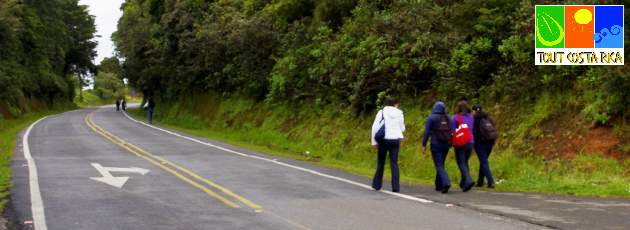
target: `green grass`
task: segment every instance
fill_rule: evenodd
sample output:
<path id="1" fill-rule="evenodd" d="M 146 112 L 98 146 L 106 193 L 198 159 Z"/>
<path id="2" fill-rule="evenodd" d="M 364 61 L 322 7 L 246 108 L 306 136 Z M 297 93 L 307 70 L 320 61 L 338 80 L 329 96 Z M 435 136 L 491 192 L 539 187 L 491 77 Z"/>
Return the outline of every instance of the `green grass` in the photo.
<path id="1" fill-rule="evenodd" d="M 85 108 L 99 106 L 107 104 L 111 104 L 115 102 L 106 101 L 100 98 L 96 95 L 94 94 L 92 90 L 84 90 L 82 93 L 82 99 L 79 95 L 79 94 L 78 90 L 75 95 L 76 95 L 73 101 L 74 103 L 80 107 Z"/>
<path id="2" fill-rule="evenodd" d="M 78 89 L 77 91 L 73 102 L 77 105 L 82 108 L 87 108 L 105 105 L 110 104 L 114 104 L 116 99 L 103 99 L 99 97 L 95 94 L 93 90 L 85 90 L 81 93 L 83 94 L 82 99 L 79 95 Z M 128 95 L 126 97 L 127 104 L 132 103 L 140 103 L 143 99 L 140 97 L 132 97 Z"/>
<path id="3" fill-rule="evenodd" d="M 36 112 L 28 113 L 17 119 L 6 119 L 4 120 L 0 119 L 0 211 L 4 211 L 5 206 L 8 200 L 8 196 L 10 192 L 11 180 L 11 161 L 15 147 L 17 134 L 33 122 L 45 116 L 62 112 L 73 108 L 75 107 L 67 105 L 69 106 L 62 107 L 52 111 L 44 112 Z"/>
<path id="4" fill-rule="evenodd" d="M 255 151 L 303 160 L 365 176 L 372 176 L 375 165 L 375 152 L 369 141 L 369 131 L 373 117 L 359 118 L 328 108 L 277 106 L 271 107 L 257 104 L 246 99 L 228 98 L 220 102 L 208 97 L 200 97 L 187 101 L 182 101 L 175 104 L 157 106 L 155 121 L 164 126 L 181 130 L 198 136 L 202 136 L 247 148 Z M 510 139 L 503 138 L 497 146 L 490 159 L 495 178 L 499 182 L 496 191 L 517 191 L 605 197 L 609 196 L 630 197 L 630 161 L 622 162 L 602 157 L 596 154 L 580 154 L 574 159 L 545 161 L 535 154 L 525 154 L 509 148 L 510 144 L 500 143 Z M 407 109 L 405 112 L 407 129 L 399 157 L 402 183 L 422 184 L 432 186 L 435 173 L 430 154 L 420 154 L 420 136 L 425 118 L 430 111 Z M 459 174 L 455 161 L 453 151 L 448 156 L 446 168 L 454 185 L 458 184 Z M 471 158 L 471 175 L 476 179 L 478 168 L 478 162 L 474 154 Z M 538 108 L 534 111 L 547 113 L 539 117 L 527 118 L 541 120 L 548 116 L 549 109 Z M 137 117 L 145 117 L 139 110 L 131 110 Z M 517 136 L 522 134 L 511 134 Z"/>

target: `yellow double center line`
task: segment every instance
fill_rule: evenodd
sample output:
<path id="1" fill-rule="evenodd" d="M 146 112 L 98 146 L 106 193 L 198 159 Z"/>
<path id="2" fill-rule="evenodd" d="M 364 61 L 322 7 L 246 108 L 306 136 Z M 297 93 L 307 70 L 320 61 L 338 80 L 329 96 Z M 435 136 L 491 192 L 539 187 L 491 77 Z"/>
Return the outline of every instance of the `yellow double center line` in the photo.
<path id="1" fill-rule="evenodd" d="M 131 153 L 142 158 L 155 165 L 185 182 L 201 190 L 211 196 L 224 203 L 226 206 L 234 208 L 240 208 L 239 202 L 253 209 L 257 212 L 262 212 L 262 207 L 243 197 L 193 172 L 193 171 L 162 158 L 123 140 L 107 131 L 93 122 L 92 118 L 96 111 L 94 111 L 85 117 L 85 122 L 90 128 L 115 144 L 121 147 Z M 235 200 L 229 199 L 209 188 L 216 189 Z"/>

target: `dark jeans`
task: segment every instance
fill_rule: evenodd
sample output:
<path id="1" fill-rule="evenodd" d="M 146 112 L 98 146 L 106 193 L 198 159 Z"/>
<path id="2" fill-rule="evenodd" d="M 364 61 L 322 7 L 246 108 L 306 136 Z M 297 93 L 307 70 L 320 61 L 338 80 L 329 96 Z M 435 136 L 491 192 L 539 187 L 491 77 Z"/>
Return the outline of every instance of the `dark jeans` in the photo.
<path id="1" fill-rule="evenodd" d="M 431 144 L 431 151 L 434 164 L 436 170 L 435 187 L 436 190 L 441 191 L 445 185 L 450 187 L 450 179 L 446 171 L 444 166 L 445 162 L 450 146 L 451 145 L 445 144 Z"/>
<path id="2" fill-rule="evenodd" d="M 474 148 L 480 163 L 479 173 L 479 177 L 477 183 L 483 185 L 485 177 L 487 180 L 489 185 L 494 185 L 495 183 L 494 179 L 491 172 L 488 159 L 490 156 L 494 143 L 490 142 L 491 143 L 475 143 Z"/>
<path id="3" fill-rule="evenodd" d="M 372 187 L 376 190 L 380 190 L 382 187 L 382 183 L 385 163 L 388 151 L 390 160 L 392 179 L 392 191 L 399 192 L 400 189 L 399 180 L 398 155 L 400 146 L 400 140 L 384 140 L 381 142 L 379 142 L 378 146 L 377 169 L 373 179 Z"/>
<path id="4" fill-rule="evenodd" d="M 153 110 L 152 108 L 147 108 L 147 116 L 148 122 L 152 124 Z"/>
<path id="5" fill-rule="evenodd" d="M 461 176 L 460 185 L 461 188 L 464 188 L 472 184 L 473 184 L 473 182 L 469 172 L 469 159 L 471 155 L 473 147 L 472 143 L 470 143 L 465 146 L 461 148 L 455 148 L 456 156 L 457 163 L 460 171 Z"/>

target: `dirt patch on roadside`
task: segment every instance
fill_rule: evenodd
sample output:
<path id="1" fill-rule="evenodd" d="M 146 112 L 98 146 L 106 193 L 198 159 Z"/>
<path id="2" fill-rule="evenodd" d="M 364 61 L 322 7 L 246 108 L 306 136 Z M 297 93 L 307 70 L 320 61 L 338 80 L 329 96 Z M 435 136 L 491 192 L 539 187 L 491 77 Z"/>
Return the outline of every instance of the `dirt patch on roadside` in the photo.
<path id="1" fill-rule="evenodd" d="M 7 119 L 13 118 L 13 116 L 9 113 L 8 109 L 1 105 L 0 106 L 0 116 L 2 116 L 2 118 Z"/>
<path id="2" fill-rule="evenodd" d="M 543 154 L 546 160 L 557 159 L 571 159 L 580 153 L 595 154 L 600 154 L 620 160 L 624 160 L 627 156 L 618 149 L 621 142 L 620 138 L 615 135 L 611 127 L 603 126 L 599 126 L 591 127 L 590 123 L 585 121 L 580 115 L 572 117 L 567 116 L 546 122 L 540 125 L 543 135 L 533 141 L 535 152 Z"/>

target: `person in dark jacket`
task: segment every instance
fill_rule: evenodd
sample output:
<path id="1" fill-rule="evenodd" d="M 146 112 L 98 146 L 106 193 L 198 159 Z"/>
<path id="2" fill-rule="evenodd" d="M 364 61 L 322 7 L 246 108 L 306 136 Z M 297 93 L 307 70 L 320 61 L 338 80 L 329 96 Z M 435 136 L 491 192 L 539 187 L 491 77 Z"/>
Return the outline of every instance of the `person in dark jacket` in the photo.
<path id="1" fill-rule="evenodd" d="M 456 159 L 460 171 L 461 177 L 460 186 L 464 192 L 469 191 L 475 184 L 472 179 L 469 172 L 469 159 L 471 155 L 473 149 L 473 145 L 475 141 L 474 135 L 470 133 L 472 137 L 469 142 L 469 143 L 462 147 L 455 148 Z M 461 117 L 463 123 L 467 125 L 470 132 L 474 129 L 474 117 L 470 114 L 471 110 L 466 100 L 462 100 L 457 103 L 456 114 L 452 116 L 451 121 L 451 128 L 456 131 L 459 124 L 458 120 Z"/>
<path id="2" fill-rule="evenodd" d="M 115 103 L 116 105 L 116 111 L 120 111 L 120 100 L 118 99 L 117 98 Z"/>
<path id="3" fill-rule="evenodd" d="M 151 125 L 152 123 L 152 119 L 155 106 L 155 102 L 154 101 L 150 96 L 147 100 L 147 115 L 148 121 Z"/>
<path id="4" fill-rule="evenodd" d="M 487 113 L 483 112 L 480 105 L 473 106 L 474 116 L 474 127 L 473 132 L 475 141 L 474 148 L 480 163 L 479 172 L 479 176 L 477 182 L 478 187 L 484 187 L 484 178 L 487 179 L 489 188 L 495 188 L 495 182 L 491 172 L 488 159 L 492 151 L 495 140 L 488 140 L 482 137 L 481 128 L 480 124 L 482 119 L 487 119 L 495 128 L 496 126 L 494 122 Z"/>
<path id="5" fill-rule="evenodd" d="M 121 101 L 121 106 L 123 111 L 126 111 L 126 101 L 124 97 Z"/>
<path id="6" fill-rule="evenodd" d="M 426 152 L 426 146 L 429 138 L 431 138 L 431 145 L 430 147 L 434 165 L 436 170 L 435 187 L 436 191 L 439 191 L 443 193 L 447 193 L 451 186 L 449 177 L 445 169 L 444 164 L 451 145 L 450 140 L 450 136 L 452 132 L 449 122 L 450 118 L 446 112 L 445 104 L 441 101 L 437 101 L 433 107 L 433 112 L 427 119 L 425 123 L 425 129 L 422 141 L 422 153 Z M 446 130 L 442 127 L 447 126 Z"/>

